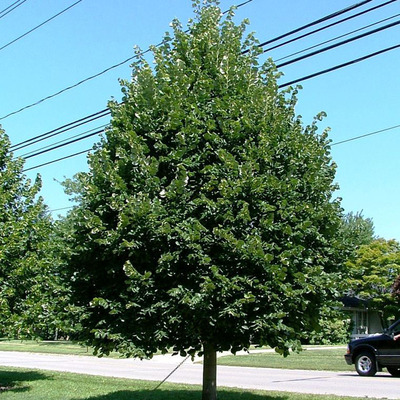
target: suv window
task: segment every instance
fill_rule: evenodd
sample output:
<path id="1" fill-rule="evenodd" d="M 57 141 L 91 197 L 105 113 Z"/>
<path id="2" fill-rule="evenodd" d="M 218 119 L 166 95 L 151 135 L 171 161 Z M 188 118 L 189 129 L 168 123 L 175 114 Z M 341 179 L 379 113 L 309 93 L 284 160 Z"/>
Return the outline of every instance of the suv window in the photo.
<path id="1" fill-rule="evenodd" d="M 395 324 L 391 325 L 390 330 L 391 332 L 395 334 L 395 335 L 400 333 L 400 321 L 397 321 Z"/>

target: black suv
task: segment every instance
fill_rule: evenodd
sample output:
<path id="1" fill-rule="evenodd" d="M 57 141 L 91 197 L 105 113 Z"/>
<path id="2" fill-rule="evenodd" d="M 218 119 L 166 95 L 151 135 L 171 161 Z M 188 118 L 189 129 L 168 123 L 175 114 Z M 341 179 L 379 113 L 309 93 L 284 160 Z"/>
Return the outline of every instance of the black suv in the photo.
<path id="1" fill-rule="evenodd" d="M 349 343 L 345 357 L 347 364 L 354 364 L 358 374 L 362 376 L 374 376 L 377 371 L 382 371 L 382 367 L 386 367 L 389 373 L 394 376 L 400 377 L 400 337 L 396 341 L 394 337 L 400 334 L 400 319 L 388 328 L 381 334 L 376 334 L 363 338 L 354 340 Z"/>

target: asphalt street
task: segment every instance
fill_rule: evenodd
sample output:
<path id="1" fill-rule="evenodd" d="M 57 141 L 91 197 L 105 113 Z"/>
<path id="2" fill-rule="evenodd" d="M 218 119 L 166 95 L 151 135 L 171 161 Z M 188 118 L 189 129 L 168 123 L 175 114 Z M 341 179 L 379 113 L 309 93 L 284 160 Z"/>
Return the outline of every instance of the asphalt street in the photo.
<path id="1" fill-rule="evenodd" d="M 235 387 L 240 388 L 320 394 L 331 394 L 345 396 L 362 397 L 386 399 L 400 399 L 400 378 L 394 378 L 386 373 L 380 373 L 373 377 L 360 377 L 355 373 L 343 373 L 320 371 L 286 370 L 276 369 L 218 366 L 218 386 Z M 0 352 L 0 365 L 36 369 L 59 371 L 135 379 L 150 380 L 158 382 L 164 379 L 184 360 L 180 357 L 167 355 L 163 356 L 157 356 L 150 360 L 98 358 L 94 357 L 14 352 Z M 195 384 L 202 384 L 202 364 L 193 363 L 189 358 L 166 380 L 169 382 Z"/>

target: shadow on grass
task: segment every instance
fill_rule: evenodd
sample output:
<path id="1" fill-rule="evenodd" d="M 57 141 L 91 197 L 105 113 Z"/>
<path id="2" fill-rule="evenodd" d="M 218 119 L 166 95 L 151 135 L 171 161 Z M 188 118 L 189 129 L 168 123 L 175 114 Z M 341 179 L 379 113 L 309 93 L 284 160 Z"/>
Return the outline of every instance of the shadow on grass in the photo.
<path id="1" fill-rule="evenodd" d="M 101 395 L 88 398 L 86 400 L 172 400 L 200 400 L 202 396 L 202 393 L 200 389 L 194 389 L 192 390 L 158 390 L 154 391 L 150 390 L 123 390 L 110 393 L 105 395 Z M 222 389 L 218 391 L 218 400 L 288 400 L 290 397 L 283 395 L 270 396 L 263 394 L 257 394 L 253 392 L 238 389 L 226 390 Z"/>
<path id="2" fill-rule="evenodd" d="M 42 380 L 48 380 L 49 378 L 48 376 L 39 372 L 31 371 L 33 372 L 20 372 L 13 370 L 8 371 L 6 370 L 0 370 L 0 394 L 6 391 L 21 392 L 25 392 L 31 389 L 26 384 L 31 381 Z M 21 383 L 24 382 L 24 385 Z"/>

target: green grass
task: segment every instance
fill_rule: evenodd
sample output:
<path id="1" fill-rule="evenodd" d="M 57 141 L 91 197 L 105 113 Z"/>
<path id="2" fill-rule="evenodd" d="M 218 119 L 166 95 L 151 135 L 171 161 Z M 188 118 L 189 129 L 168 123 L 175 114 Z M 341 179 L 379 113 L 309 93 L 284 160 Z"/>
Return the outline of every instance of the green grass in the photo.
<path id="1" fill-rule="evenodd" d="M 0 351 L 17 351 L 26 352 L 49 353 L 60 354 L 83 355 L 92 355 L 92 350 L 86 347 L 70 341 L 28 341 L 1 339 L 0 342 Z"/>
<path id="2" fill-rule="evenodd" d="M 156 382 L 109 378 L 67 373 L 36 371 L 16 368 L 0 367 L 1 400 L 123 400 L 201 400 L 201 386 L 165 383 L 159 388 L 154 390 L 158 383 Z M 228 388 L 219 388 L 218 392 L 219 400 L 357 400 L 356 398 L 322 395 L 311 395 L 295 394 L 284 392 L 274 392 L 232 389 Z"/>
<path id="3" fill-rule="evenodd" d="M 62 354 L 86 356 L 93 356 L 93 349 L 70 341 L 65 341 L 61 340 L 57 341 L 52 341 L 16 340 L 0 339 L 0 351 L 15 351 L 26 352 L 43 353 Z M 120 353 L 112 353 L 106 357 L 116 358 L 120 358 Z"/>
<path id="4" fill-rule="evenodd" d="M 304 349 L 299 353 L 292 353 L 285 358 L 275 352 L 261 353 L 256 353 L 245 355 L 232 355 L 220 357 L 218 360 L 219 365 L 272 368 L 292 369 L 315 370 L 338 371 L 354 371 L 354 366 L 347 365 L 344 359 L 345 350 L 342 348 L 333 348 L 329 349 Z"/>

